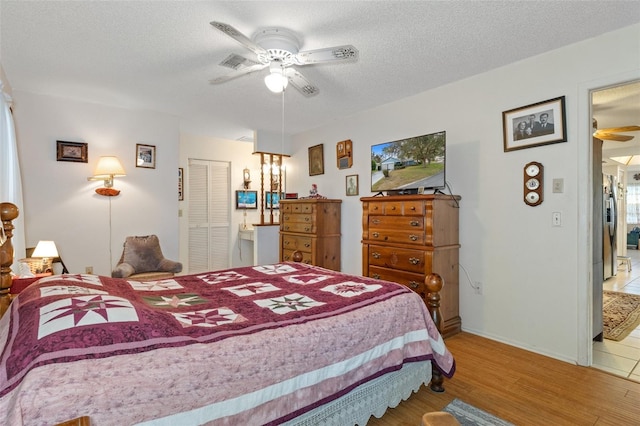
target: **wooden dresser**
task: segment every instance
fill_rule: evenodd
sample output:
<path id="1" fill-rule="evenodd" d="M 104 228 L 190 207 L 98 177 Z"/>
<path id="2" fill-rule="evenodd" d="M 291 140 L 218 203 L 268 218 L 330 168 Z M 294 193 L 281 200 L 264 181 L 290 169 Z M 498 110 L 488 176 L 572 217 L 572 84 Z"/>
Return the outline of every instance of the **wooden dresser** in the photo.
<path id="1" fill-rule="evenodd" d="M 281 211 L 280 218 L 280 261 L 292 261 L 293 252 L 297 250 L 301 251 L 303 255 L 302 262 L 338 271 L 341 267 L 341 243 L 340 239 L 341 225 L 341 200 L 327 199 L 297 199 L 295 200 L 280 200 L 280 207 Z"/>
<path id="2" fill-rule="evenodd" d="M 444 279 L 444 287 L 440 293 L 443 322 L 442 334 L 446 337 L 459 332 L 461 328 L 461 320 L 459 314 L 459 234 L 458 195 L 454 199 L 447 195 L 402 195 L 398 196 L 374 197 L 361 198 L 363 205 L 363 229 L 362 246 L 363 275 L 399 283 L 409 287 L 426 298 L 424 282 L 425 276 L 433 272 L 438 274 Z"/>

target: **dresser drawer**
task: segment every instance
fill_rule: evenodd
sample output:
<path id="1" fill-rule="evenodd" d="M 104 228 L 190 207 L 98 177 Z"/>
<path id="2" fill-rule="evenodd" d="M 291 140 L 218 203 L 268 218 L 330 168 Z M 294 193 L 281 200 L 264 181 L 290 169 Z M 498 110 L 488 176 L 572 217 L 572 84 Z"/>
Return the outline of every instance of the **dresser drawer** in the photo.
<path id="1" fill-rule="evenodd" d="M 281 216 L 281 222 L 287 223 L 291 222 L 292 223 L 314 223 L 316 217 L 312 214 L 285 213 L 284 213 Z"/>
<path id="2" fill-rule="evenodd" d="M 293 261 L 293 254 L 296 250 L 282 250 L 282 257 L 281 261 Z M 312 253 L 305 252 L 299 251 L 302 253 L 303 257 L 301 263 L 309 264 L 313 264 L 313 257 Z"/>
<path id="3" fill-rule="evenodd" d="M 309 214 L 313 212 L 315 206 L 311 204 L 305 203 L 296 204 L 294 203 L 281 203 L 282 213 L 302 213 Z"/>
<path id="4" fill-rule="evenodd" d="M 369 215 L 376 215 L 399 216 L 405 215 L 408 216 L 412 215 L 419 216 L 423 216 L 425 213 L 424 203 L 421 201 L 382 201 L 380 202 L 373 202 L 369 203 L 368 211 Z"/>
<path id="5" fill-rule="evenodd" d="M 369 227 L 370 231 L 377 229 L 389 229 L 400 230 L 398 229 L 407 230 L 420 230 L 424 229 L 424 217 L 416 216 L 415 217 L 409 216 L 381 216 L 373 215 L 368 217 Z"/>
<path id="6" fill-rule="evenodd" d="M 386 229 L 370 229 L 368 238 L 373 242 L 388 243 L 395 243 L 410 244 L 418 246 L 419 245 L 424 245 L 425 239 L 424 231 L 420 229 L 416 229 L 415 231 Z"/>
<path id="7" fill-rule="evenodd" d="M 373 266 L 369 266 L 369 277 L 394 282 L 405 286 L 420 294 L 425 293 L 425 286 L 424 282 L 425 276 L 422 274 L 418 274 L 379 267 Z"/>
<path id="8" fill-rule="evenodd" d="M 291 251 L 299 250 L 303 252 L 312 252 L 312 237 L 304 237 L 286 234 L 281 234 L 282 242 L 282 249 L 285 250 L 293 250 Z"/>
<path id="9" fill-rule="evenodd" d="M 280 228 L 282 232 L 305 233 L 315 233 L 316 231 L 315 223 L 313 222 L 310 223 L 306 222 L 293 222 L 283 221 Z"/>
<path id="10" fill-rule="evenodd" d="M 378 266 L 423 274 L 425 270 L 425 251 L 396 248 L 387 246 L 382 246 L 370 245 L 369 250 L 368 261 L 370 265 Z"/>

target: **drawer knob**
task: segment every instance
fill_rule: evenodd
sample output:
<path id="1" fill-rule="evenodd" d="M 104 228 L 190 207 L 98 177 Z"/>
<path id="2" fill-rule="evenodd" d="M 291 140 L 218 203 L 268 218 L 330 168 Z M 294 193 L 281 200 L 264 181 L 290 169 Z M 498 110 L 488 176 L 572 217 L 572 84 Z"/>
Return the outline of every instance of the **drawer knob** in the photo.
<path id="1" fill-rule="evenodd" d="M 410 257 L 412 258 L 409 258 L 409 262 L 413 265 L 418 265 L 420 263 L 420 259 L 414 257 Z"/>
<path id="2" fill-rule="evenodd" d="M 392 211 L 396 210 L 396 206 L 392 206 L 391 209 Z"/>
<path id="3" fill-rule="evenodd" d="M 411 241 L 416 241 L 418 240 L 418 236 L 416 235 L 410 235 L 409 238 Z"/>
<path id="4" fill-rule="evenodd" d="M 290 229 L 288 225 L 285 225 L 285 230 L 289 231 L 288 230 Z"/>
<path id="5" fill-rule="evenodd" d="M 419 284 L 415 281 L 411 281 L 408 283 L 408 287 L 411 287 L 409 288 L 416 290 L 414 289 L 418 288 Z"/>
<path id="6" fill-rule="evenodd" d="M 414 227 L 416 227 L 420 225 L 420 222 L 418 221 L 412 220 L 411 222 L 410 220 L 410 225 Z"/>
<path id="7" fill-rule="evenodd" d="M 372 278 L 379 279 L 381 278 L 379 274 L 374 273 L 374 274 L 371 275 Z"/>
<path id="8" fill-rule="evenodd" d="M 308 232 L 310 232 L 310 228 L 309 227 L 305 227 L 305 231 Z"/>
<path id="9" fill-rule="evenodd" d="M 380 224 L 380 220 L 378 219 L 372 219 L 372 223 L 376 225 Z"/>
<path id="10" fill-rule="evenodd" d="M 381 254 L 377 252 L 373 252 L 372 255 L 373 258 L 376 259 L 380 259 L 381 255 Z"/>
<path id="11" fill-rule="evenodd" d="M 305 217 L 305 221 L 308 222 L 310 221 L 310 218 L 309 217 Z"/>
<path id="12" fill-rule="evenodd" d="M 290 242 L 289 241 L 285 241 L 284 244 L 286 246 L 288 246 Z"/>
<path id="13" fill-rule="evenodd" d="M 309 248 L 310 247 L 310 243 L 305 243 L 304 247 L 305 245 L 305 248 Z"/>
<path id="14" fill-rule="evenodd" d="M 416 209 L 416 207 L 415 206 L 411 206 L 410 210 L 415 211 Z"/>
<path id="15" fill-rule="evenodd" d="M 379 233 L 378 232 L 374 232 L 373 235 L 374 238 L 378 238 L 379 237 Z"/>
<path id="16" fill-rule="evenodd" d="M 289 260 L 289 256 L 288 255 L 284 255 L 283 258 L 285 261 Z"/>

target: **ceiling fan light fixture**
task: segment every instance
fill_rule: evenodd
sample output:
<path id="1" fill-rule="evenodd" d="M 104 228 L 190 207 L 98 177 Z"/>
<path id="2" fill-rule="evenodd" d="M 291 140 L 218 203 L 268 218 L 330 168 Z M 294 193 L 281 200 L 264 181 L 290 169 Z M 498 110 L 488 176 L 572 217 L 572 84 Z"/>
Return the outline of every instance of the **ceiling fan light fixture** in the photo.
<path id="1" fill-rule="evenodd" d="M 271 92 L 276 93 L 281 93 L 287 87 L 288 83 L 288 79 L 280 73 L 271 73 L 266 76 L 264 80 L 267 87 Z"/>

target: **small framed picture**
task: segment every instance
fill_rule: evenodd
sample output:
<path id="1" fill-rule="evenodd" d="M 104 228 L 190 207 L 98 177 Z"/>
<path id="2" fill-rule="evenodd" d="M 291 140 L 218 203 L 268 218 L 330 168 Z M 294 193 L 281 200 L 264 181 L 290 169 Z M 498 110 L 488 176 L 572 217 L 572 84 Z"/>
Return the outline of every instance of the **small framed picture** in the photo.
<path id="1" fill-rule="evenodd" d="M 183 201 L 184 199 L 184 189 L 183 172 L 183 168 L 178 168 L 178 197 L 179 201 Z"/>
<path id="2" fill-rule="evenodd" d="M 57 141 L 57 161 L 81 162 L 86 163 L 88 162 L 88 143 L 71 142 L 61 141 Z"/>
<path id="3" fill-rule="evenodd" d="M 565 108 L 565 96 L 559 97 L 503 112 L 504 152 L 563 142 L 567 142 Z"/>
<path id="4" fill-rule="evenodd" d="M 358 175 L 350 175 L 346 176 L 346 195 L 349 196 L 354 196 L 359 194 L 359 188 Z"/>
<path id="5" fill-rule="evenodd" d="M 236 190 L 236 209 L 257 209 L 257 191 L 245 190 Z"/>
<path id="6" fill-rule="evenodd" d="M 279 203 L 280 197 L 278 193 L 276 192 L 265 192 L 265 208 L 268 209 L 279 209 Z"/>
<path id="7" fill-rule="evenodd" d="M 324 174 L 323 144 L 319 144 L 308 148 L 309 174 L 309 176 L 319 175 Z"/>
<path id="8" fill-rule="evenodd" d="M 149 168 L 155 169 L 156 165 L 156 148 L 154 145 L 136 144 L 136 167 Z"/>

